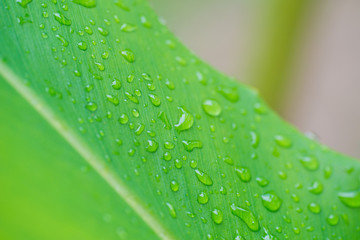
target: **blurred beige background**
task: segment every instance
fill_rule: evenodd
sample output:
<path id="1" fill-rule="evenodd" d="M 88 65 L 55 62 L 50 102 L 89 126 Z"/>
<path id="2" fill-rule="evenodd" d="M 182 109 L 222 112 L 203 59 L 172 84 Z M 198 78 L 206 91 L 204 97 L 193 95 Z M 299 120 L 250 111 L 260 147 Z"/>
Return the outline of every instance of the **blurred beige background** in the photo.
<path id="1" fill-rule="evenodd" d="M 278 73 L 286 79 L 285 89 L 282 93 L 276 88 L 269 94 L 275 96 L 281 96 L 281 100 L 274 107 L 282 116 L 303 132 L 311 131 L 316 134 L 321 142 L 339 151 L 354 157 L 360 158 L 360 93 L 360 0 L 320 0 L 309 2 L 299 16 L 299 23 L 290 28 L 297 31 L 286 30 L 285 34 L 294 35 L 294 40 L 283 67 Z M 241 81 L 252 85 L 256 85 L 251 79 L 254 64 L 257 60 L 261 67 L 261 48 L 267 40 L 266 30 L 273 31 L 266 24 L 271 14 L 266 17 L 267 12 L 275 11 L 273 17 L 283 13 L 280 8 L 276 10 L 267 10 L 263 0 L 184 0 L 180 1 L 172 0 L 151 0 L 152 5 L 159 15 L 165 19 L 170 29 L 193 51 L 199 56 L 220 70 L 235 77 Z M 274 40 L 274 50 L 281 49 L 282 43 Z M 279 20 L 280 24 L 286 23 L 286 16 Z"/>

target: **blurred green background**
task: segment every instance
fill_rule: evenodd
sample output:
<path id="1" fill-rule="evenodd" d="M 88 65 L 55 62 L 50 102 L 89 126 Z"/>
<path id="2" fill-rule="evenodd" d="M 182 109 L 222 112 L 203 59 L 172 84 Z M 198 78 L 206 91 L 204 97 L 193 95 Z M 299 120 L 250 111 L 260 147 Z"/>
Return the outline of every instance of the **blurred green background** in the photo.
<path id="1" fill-rule="evenodd" d="M 220 70 L 258 88 L 260 92 L 280 115 L 304 132 L 309 132 L 316 135 L 319 141 L 343 153 L 360 158 L 360 112 L 358 107 L 360 86 L 360 0 L 322 1 L 299 0 L 292 1 L 278 0 L 269 1 L 261 0 L 184 0 L 180 1 L 170 0 L 150 0 L 156 12 L 165 19 L 167 24 L 177 37 L 199 56 Z"/>

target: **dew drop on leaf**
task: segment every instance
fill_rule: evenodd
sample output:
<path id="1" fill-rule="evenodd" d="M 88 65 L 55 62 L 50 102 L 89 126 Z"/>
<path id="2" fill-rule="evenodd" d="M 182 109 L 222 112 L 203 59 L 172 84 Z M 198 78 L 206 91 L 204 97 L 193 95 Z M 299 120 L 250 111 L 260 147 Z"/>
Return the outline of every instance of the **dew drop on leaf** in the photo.
<path id="1" fill-rule="evenodd" d="M 231 206 L 231 210 L 232 214 L 240 218 L 248 227 L 251 231 L 259 231 L 259 224 L 258 220 L 250 210 L 236 206 L 237 205 L 233 204 Z"/>
<path id="2" fill-rule="evenodd" d="M 183 140 L 182 142 L 184 147 L 186 151 L 191 152 L 192 152 L 194 148 L 199 148 L 200 150 L 203 146 L 202 142 L 198 140 Z"/>
<path id="3" fill-rule="evenodd" d="M 274 138 L 276 143 L 277 143 L 277 145 L 284 148 L 288 148 L 292 146 L 292 141 L 288 138 L 284 136 L 280 135 L 276 135 Z"/>
<path id="4" fill-rule="evenodd" d="M 359 208 L 360 206 L 360 191 L 353 191 L 349 192 L 342 192 L 338 193 L 338 196 L 341 202 L 347 206 L 353 208 Z"/>
<path id="5" fill-rule="evenodd" d="M 338 224 L 339 220 L 339 216 L 336 214 L 330 214 L 327 218 L 326 220 L 329 225 L 334 226 Z"/>
<path id="6" fill-rule="evenodd" d="M 312 202 L 310 204 L 309 202 L 308 208 L 310 212 L 311 210 L 311 212 L 316 214 L 320 213 L 321 209 L 319 204 Z"/>
<path id="7" fill-rule="evenodd" d="M 207 114 L 214 117 L 219 116 L 221 113 L 222 109 L 220 105 L 217 101 L 207 99 L 209 100 L 205 100 L 202 104 L 202 106 L 206 114 Z"/>
<path id="8" fill-rule="evenodd" d="M 175 209 L 172 204 L 168 203 L 166 203 L 167 208 L 168 206 L 168 210 L 170 214 L 170 215 L 172 218 L 176 218 L 177 216 Z"/>
<path id="9" fill-rule="evenodd" d="M 146 146 L 146 150 L 149 152 L 153 153 L 157 151 L 156 150 L 158 149 L 158 143 L 154 140 L 147 140 Z"/>
<path id="10" fill-rule="evenodd" d="M 124 49 L 126 50 L 123 50 L 120 52 L 121 54 L 124 58 L 124 59 L 130 63 L 133 63 L 135 61 L 135 57 L 134 53 L 130 50 L 128 49 Z"/>
<path id="11" fill-rule="evenodd" d="M 204 192 L 200 192 L 198 195 L 197 200 L 199 204 L 205 204 L 207 203 L 209 199 L 207 194 Z"/>
<path id="12" fill-rule="evenodd" d="M 113 89 L 118 90 L 120 89 L 122 85 L 120 81 L 121 80 L 115 79 L 114 79 L 112 83 L 112 85 Z"/>
<path id="13" fill-rule="evenodd" d="M 193 126 L 194 120 L 194 119 L 191 113 L 189 113 L 185 107 L 178 107 L 181 113 L 179 114 L 181 114 L 178 122 L 175 126 L 176 130 L 180 131 L 178 132 L 183 131 L 189 129 Z"/>
<path id="14" fill-rule="evenodd" d="M 323 185 L 322 183 L 318 181 L 314 181 L 308 188 L 309 192 L 313 193 L 314 194 L 318 194 L 322 193 L 323 189 Z"/>
<path id="15" fill-rule="evenodd" d="M 223 214 L 221 210 L 216 208 L 213 211 L 212 209 L 211 216 L 211 217 L 214 222 L 215 223 L 217 224 L 221 224 L 223 220 Z"/>
<path id="16" fill-rule="evenodd" d="M 32 2 L 32 0 L 16 0 L 16 1 L 21 7 L 26 8 L 28 4 Z"/>
<path id="17" fill-rule="evenodd" d="M 157 107 L 160 106 L 161 102 L 160 97 L 154 94 L 149 94 L 149 98 L 152 104 Z"/>
<path id="18" fill-rule="evenodd" d="M 211 186 L 213 183 L 213 182 L 209 175 L 203 172 L 198 169 L 196 169 L 195 172 L 196 176 L 200 182 L 207 186 Z"/>
<path id="19" fill-rule="evenodd" d="M 313 171 L 318 169 L 319 165 L 319 163 L 316 157 L 312 156 L 305 156 L 301 158 L 300 159 L 300 163 L 308 170 Z"/>
<path id="20" fill-rule="evenodd" d="M 251 179 L 251 174 L 249 169 L 245 167 L 238 167 L 240 168 L 235 168 L 235 171 L 238 177 L 239 177 L 241 181 L 245 182 L 249 182 Z"/>
<path id="21" fill-rule="evenodd" d="M 86 51 L 87 50 L 87 46 L 86 42 L 82 41 L 80 41 L 77 46 L 78 46 L 79 49 L 83 51 Z"/>
<path id="22" fill-rule="evenodd" d="M 137 26 L 131 24 L 125 23 L 122 25 L 121 24 L 120 30 L 124 32 L 132 32 L 136 30 L 137 28 Z"/>
<path id="23" fill-rule="evenodd" d="M 89 8 L 93 8 L 96 7 L 96 1 L 94 0 L 71 0 L 73 3 L 78 4 L 85 7 Z"/>
<path id="24" fill-rule="evenodd" d="M 179 189 L 179 183 L 175 181 L 171 181 L 170 186 L 170 187 L 173 192 L 177 192 Z"/>
<path id="25" fill-rule="evenodd" d="M 273 212 L 278 211 L 282 203 L 282 199 L 277 196 L 274 191 L 269 191 L 262 195 L 262 202 L 265 208 Z"/>
<path id="26" fill-rule="evenodd" d="M 72 22 L 71 21 L 71 20 L 66 18 L 62 13 L 56 12 L 55 14 L 54 12 L 54 17 L 56 21 L 63 25 L 70 26 Z"/>
<path id="27" fill-rule="evenodd" d="M 169 121 L 165 112 L 161 112 L 158 114 L 158 118 L 163 122 L 163 127 L 166 129 L 170 130 L 172 127 Z"/>
<path id="28" fill-rule="evenodd" d="M 233 88 L 223 86 L 219 86 L 217 89 L 217 91 L 229 101 L 234 103 L 238 101 L 239 99 L 238 91 L 235 87 Z"/>
<path id="29" fill-rule="evenodd" d="M 126 124 L 127 123 L 129 119 L 127 115 L 126 114 L 122 114 L 119 118 L 119 122 L 122 124 Z"/>
<path id="30" fill-rule="evenodd" d="M 86 108 L 90 111 L 93 112 L 97 110 L 97 104 L 94 102 L 89 102 L 86 104 Z"/>
<path id="31" fill-rule="evenodd" d="M 268 185 L 269 183 L 269 181 L 267 179 L 259 177 L 258 178 L 257 176 L 256 181 L 259 185 L 259 186 L 264 187 Z"/>

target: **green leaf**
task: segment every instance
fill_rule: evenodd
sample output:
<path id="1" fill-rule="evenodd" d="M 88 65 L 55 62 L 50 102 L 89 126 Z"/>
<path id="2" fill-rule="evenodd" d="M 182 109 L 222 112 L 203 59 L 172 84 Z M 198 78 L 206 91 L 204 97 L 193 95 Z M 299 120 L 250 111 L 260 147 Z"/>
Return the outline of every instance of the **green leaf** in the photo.
<path id="1" fill-rule="evenodd" d="M 4 0 L 0 4 L 0 40 L 3 46 L 0 50 L 1 100 L 4 106 L 1 110 L 1 146 L 5 146 L 1 160 L 1 181 L 6 185 L 0 190 L 6 204 L 1 204 L 1 237 L 20 239 L 182 239 L 269 239 L 273 238 L 306 239 L 356 239 L 360 237 L 360 211 L 358 198 L 360 165 L 357 161 L 336 153 L 306 137 L 284 122 L 266 106 L 255 91 L 219 73 L 188 51 L 168 30 L 143 0 L 131 1 L 90 0 L 37 2 Z M 15 94 L 6 84 L 10 84 L 20 95 Z"/>

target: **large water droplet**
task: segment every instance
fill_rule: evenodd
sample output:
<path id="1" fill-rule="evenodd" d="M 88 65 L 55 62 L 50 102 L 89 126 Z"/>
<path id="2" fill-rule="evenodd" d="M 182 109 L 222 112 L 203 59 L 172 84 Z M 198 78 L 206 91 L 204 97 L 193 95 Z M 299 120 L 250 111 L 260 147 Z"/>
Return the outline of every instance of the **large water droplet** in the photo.
<path id="1" fill-rule="evenodd" d="M 311 185 L 311 186 L 308 187 L 309 192 L 310 192 L 314 194 L 318 194 L 322 193 L 323 189 L 323 185 L 322 183 L 318 181 L 314 181 Z"/>
<path id="2" fill-rule="evenodd" d="M 210 186 L 214 183 L 213 182 L 210 176 L 207 174 L 203 172 L 198 169 L 196 169 L 195 172 L 196 176 L 200 182 L 204 184 L 205 185 Z"/>
<path id="3" fill-rule="evenodd" d="M 334 226 L 338 224 L 339 220 L 339 216 L 336 214 L 330 214 L 327 218 L 326 220 L 329 225 Z"/>
<path id="4" fill-rule="evenodd" d="M 280 207 L 282 203 L 282 199 L 281 199 L 276 195 L 274 191 L 269 191 L 262 195 L 262 202 L 265 208 L 266 208 L 270 211 L 274 212 L 278 210 L 279 210 Z"/>
<path id="5" fill-rule="evenodd" d="M 209 199 L 207 194 L 205 192 L 201 192 L 201 194 L 200 192 L 197 198 L 198 203 L 202 204 L 206 204 L 207 203 Z"/>
<path id="6" fill-rule="evenodd" d="M 175 209 L 172 204 L 168 203 L 166 203 L 166 205 L 168 208 L 170 214 L 172 218 L 176 218 L 177 217 Z"/>
<path id="7" fill-rule="evenodd" d="M 78 48 L 83 51 L 86 51 L 87 50 L 87 46 L 86 42 L 82 41 L 81 40 L 78 44 Z"/>
<path id="8" fill-rule="evenodd" d="M 288 138 L 284 136 L 280 135 L 276 135 L 274 138 L 276 143 L 281 147 L 286 148 L 288 148 L 292 146 L 292 141 Z"/>
<path id="9" fill-rule="evenodd" d="M 300 161 L 303 166 L 307 169 L 311 171 L 317 170 L 319 166 L 319 163 L 316 157 L 312 156 L 305 156 L 301 158 L 300 157 Z"/>
<path id="10" fill-rule="evenodd" d="M 238 167 L 240 168 L 235 168 L 235 171 L 237 175 L 241 180 L 241 181 L 245 182 L 249 182 L 251 179 L 251 174 L 249 169 L 245 167 Z"/>
<path id="11" fill-rule="evenodd" d="M 250 230 L 255 231 L 259 231 L 259 224 L 258 220 L 250 210 L 236 206 L 237 205 L 233 204 L 231 206 L 231 210 L 232 214 L 238 217 L 247 225 Z"/>
<path id="12" fill-rule="evenodd" d="M 28 4 L 32 2 L 32 0 L 16 0 L 16 1 L 21 7 L 26 8 Z"/>
<path id="13" fill-rule="evenodd" d="M 146 150 L 149 152 L 153 153 L 157 151 L 156 150 L 158 149 L 158 143 L 154 140 L 147 140 L 146 146 Z"/>
<path id="14" fill-rule="evenodd" d="M 127 49 L 122 51 L 121 50 L 121 54 L 125 59 L 126 60 L 130 63 L 133 63 L 135 60 L 135 56 L 133 52 L 131 50 Z"/>
<path id="15" fill-rule="evenodd" d="M 211 212 L 211 217 L 213 221 L 217 224 L 221 224 L 223 220 L 223 214 L 221 210 L 216 208 Z"/>
<path id="16" fill-rule="evenodd" d="M 176 130 L 180 132 L 181 131 L 183 131 L 189 129 L 193 126 L 194 120 L 194 119 L 191 113 L 187 111 L 188 110 L 184 107 L 178 107 L 179 111 L 180 109 L 181 114 L 180 118 L 178 122 L 175 126 Z"/>
<path id="17" fill-rule="evenodd" d="M 205 100 L 202 105 L 203 108 L 205 112 L 206 113 L 211 116 L 215 117 L 220 115 L 222 110 L 220 105 L 217 101 L 213 100 Z"/>
<path id="18" fill-rule="evenodd" d="M 200 150 L 203 146 L 201 141 L 197 140 L 183 140 L 182 142 L 184 147 L 186 151 L 191 152 L 192 152 L 194 148 L 199 148 Z"/>
<path id="19" fill-rule="evenodd" d="M 89 8 L 93 8 L 96 7 L 96 1 L 94 0 L 71 0 L 73 3 L 78 4 L 85 7 Z"/>
<path id="20" fill-rule="evenodd" d="M 55 14 L 54 12 L 54 17 L 56 21 L 57 21 L 61 24 L 63 25 L 70 26 L 72 22 L 71 21 L 71 20 L 66 18 L 62 13 L 56 12 Z"/>
<path id="21" fill-rule="evenodd" d="M 149 98 L 152 104 L 157 107 L 160 106 L 161 102 L 160 97 L 154 94 L 149 94 Z"/>
<path id="22" fill-rule="evenodd" d="M 312 202 L 310 204 L 309 202 L 308 208 L 310 212 L 311 210 L 311 212 L 316 214 L 320 213 L 321 209 L 319 204 Z"/>
<path id="23" fill-rule="evenodd" d="M 349 192 L 342 192 L 338 193 L 338 196 L 342 203 L 349 207 L 354 208 L 359 208 L 360 206 L 360 191 L 353 191 Z"/>

